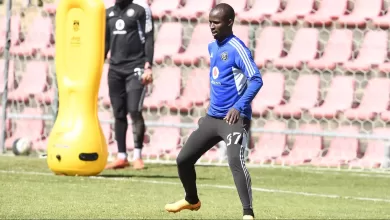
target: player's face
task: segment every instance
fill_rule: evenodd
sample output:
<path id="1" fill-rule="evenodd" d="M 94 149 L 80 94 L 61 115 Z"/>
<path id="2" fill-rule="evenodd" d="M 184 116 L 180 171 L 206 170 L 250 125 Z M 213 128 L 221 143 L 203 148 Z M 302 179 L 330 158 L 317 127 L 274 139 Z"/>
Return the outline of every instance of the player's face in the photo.
<path id="1" fill-rule="evenodd" d="M 215 39 L 221 39 L 226 36 L 230 29 L 229 20 L 224 19 L 224 17 L 222 11 L 218 10 L 214 10 L 210 12 L 209 19 L 209 24 L 211 31 L 212 34 Z"/>

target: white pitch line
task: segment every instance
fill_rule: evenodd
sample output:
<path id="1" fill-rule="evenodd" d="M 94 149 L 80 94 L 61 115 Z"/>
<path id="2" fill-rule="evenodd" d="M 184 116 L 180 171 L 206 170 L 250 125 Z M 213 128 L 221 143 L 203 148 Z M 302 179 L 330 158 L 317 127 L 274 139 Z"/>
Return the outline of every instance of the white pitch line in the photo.
<path id="1" fill-rule="evenodd" d="M 299 170 L 306 173 L 319 174 L 339 175 L 357 176 L 358 177 L 367 177 L 384 178 L 390 178 L 390 175 L 386 174 L 372 173 L 342 173 L 335 171 L 337 172 L 327 171 L 323 172 L 325 171 L 306 170 Z"/>
<path id="2" fill-rule="evenodd" d="M 268 189 L 256 187 L 252 187 L 252 191 L 266 192 L 271 193 L 288 194 L 305 196 L 316 197 L 339 199 L 345 199 L 365 201 L 379 202 L 383 202 L 390 203 L 390 199 L 376 198 L 365 197 L 347 196 L 343 196 L 335 194 L 324 194 L 304 192 L 273 189 Z M 155 184 L 172 185 L 181 185 L 181 183 L 175 182 L 164 181 L 148 180 L 142 180 L 138 179 L 128 178 L 112 177 L 92 176 L 88 178 L 95 179 L 99 179 L 119 181 L 127 181 L 145 183 Z M 53 176 L 55 175 L 51 173 L 37 172 L 19 171 L 5 170 L 0 170 L 0 173 L 13 174 L 34 175 L 38 175 Z M 224 185 L 206 184 L 198 184 L 197 187 L 212 188 L 225 189 L 236 190 L 235 186 Z"/>

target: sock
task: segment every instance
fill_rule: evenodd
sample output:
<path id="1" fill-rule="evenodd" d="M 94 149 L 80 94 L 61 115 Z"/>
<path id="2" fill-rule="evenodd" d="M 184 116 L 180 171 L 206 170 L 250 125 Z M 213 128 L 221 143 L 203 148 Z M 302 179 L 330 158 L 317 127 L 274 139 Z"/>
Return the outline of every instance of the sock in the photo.
<path id="1" fill-rule="evenodd" d="M 254 214 L 253 209 L 244 209 L 243 211 L 243 215 L 249 215 L 254 217 Z"/>
<path id="2" fill-rule="evenodd" d="M 140 148 L 134 148 L 133 155 L 133 160 L 141 159 L 142 157 L 142 149 Z"/>
<path id="3" fill-rule="evenodd" d="M 127 153 L 119 152 L 118 151 L 118 156 L 117 154 L 118 159 L 124 160 L 127 159 Z"/>

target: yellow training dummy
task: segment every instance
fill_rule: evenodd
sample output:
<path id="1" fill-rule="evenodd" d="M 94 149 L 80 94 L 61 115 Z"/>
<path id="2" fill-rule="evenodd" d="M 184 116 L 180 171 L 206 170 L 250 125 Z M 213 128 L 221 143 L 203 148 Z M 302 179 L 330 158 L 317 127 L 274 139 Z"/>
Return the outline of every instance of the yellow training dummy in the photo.
<path id="1" fill-rule="evenodd" d="M 67 0 L 59 2 L 56 14 L 56 55 L 55 60 L 59 97 L 59 110 L 57 119 L 49 136 L 47 161 L 49 167 L 54 173 L 62 175 L 74 175 L 89 176 L 99 174 L 105 167 L 108 155 L 106 142 L 98 118 L 97 100 L 99 87 L 104 59 L 105 15 L 105 7 L 102 0 Z"/>

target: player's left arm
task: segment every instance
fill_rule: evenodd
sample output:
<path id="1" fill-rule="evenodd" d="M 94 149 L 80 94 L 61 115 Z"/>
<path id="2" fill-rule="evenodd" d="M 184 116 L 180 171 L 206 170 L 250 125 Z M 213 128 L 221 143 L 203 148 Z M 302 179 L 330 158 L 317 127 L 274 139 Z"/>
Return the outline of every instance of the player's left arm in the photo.
<path id="1" fill-rule="evenodd" d="M 152 17 L 152 13 L 149 7 L 145 5 L 144 10 L 144 12 L 141 17 L 140 21 L 141 29 L 144 33 L 143 33 L 145 37 L 145 43 L 144 47 L 146 56 L 145 61 L 146 66 L 150 66 L 147 68 L 151 68 L 153 63 L 154 53 L 154 25 Z"/>
<path id="2" fill-rule="evenodd" d="M 146 4 L 144 8 L 143 12 L 140 17 L 139 23 L 141 27 L 144 37 L 145 62 L 144 68 L 145 70 L 143 75 L 142 78 L 144 84 L 148 84 L 152 82 L 153 81 L 152 72 L 152 67 L 154 55 L 154 26 L 152 17 L 152 13 L 150 9 Z"/>
<path id="3" fill-rule="evenodd" d="M 234 108 L 241 112 L 248 106 L 252 104 L 251 103 L 263 85 L 262 77 L 260 71 L 256 65 L 249 49 L 243 46 L 242 46 L 236 51 L 235 58 L 235 62 L 238 68 L 242 70 L 249 82 L 248 86 L 246 90 L 240 99 L 235 103 Z"/>
<path id="4" fill-rule="evenodd" d="M 259 70 L 254 62 L 253 58 L 248 48 L 244 47 L 245 46 L 235 44 L 235 63 L 237 68 L 241 69 L 247 78 L 249 82 L 246 90 L 242 96 L 229 111 L 225 118 L 226 122 L 230 124 L 233 124 L 237 122 L 242 112 L 249 106 L 256 95 L 261 88 L 263 84 L 261 74 Z"/>

